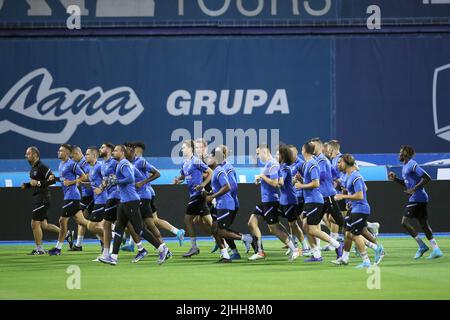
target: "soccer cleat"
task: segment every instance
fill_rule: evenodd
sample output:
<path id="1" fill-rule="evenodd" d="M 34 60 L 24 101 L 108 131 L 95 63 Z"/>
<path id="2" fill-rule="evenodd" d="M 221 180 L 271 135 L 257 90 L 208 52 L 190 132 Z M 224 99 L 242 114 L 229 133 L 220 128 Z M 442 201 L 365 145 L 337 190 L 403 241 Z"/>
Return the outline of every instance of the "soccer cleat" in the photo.
<path id="1" fill-rule="evenodd" d="M 252 255 L 252 256 L 248 258 L 248 260 L 253 261 L 258 260 L 265 259 L 266 256 L 264 252 L 259 252 Z"/>
<path id="2" fill-rule="evenodd" d="M 48 252 L 49 255 L 52 256 L 57 255 L 61 255 L 61 249 L 59 249 L 55 247 L 55 248 L 50 249 Z"/>
<path id="3" fill-rule="evenodd" d="M 246 249 L 246 253 L 248 253 L 250 251 L 252 240 L 253 242 L 253 237 L 249 234 L 245 234 L 243 240 L 242 240 Z"/>
<path id="4" fill-rule="evenodd" d="M 201 251 L 197 248 L 191 247 L 187 253 L 183 254 L 183 257 L 186 258 L 192 257 L 194 255 L 198 255 L 200 252 Z"/>
<path id="5" fill-rule="evenodd" d="M 67 250 L 69 251 L 82 251 L 82 246 L 78 246 L 74 245 L 72 247 Z"/>
<path id="6" fill-rule="evenodd" d="M 168 252 L 166 256 L 166 260 L 168 260 L 173 257 L 173 254 L 169 249 Z"/>
<path id="7" fill-rule="evenodd" d="M 335 260 L 333 260 L 330 262 L 336 265 L 348 265 L 348 261 L 344 261 L 342 258 L 342 257 L 339 258 Z"/>
<path id="8" fill-rule="evenodd" d="M 68 242 L 69 246 L 69 248 L 72 248 L 73 247 L 74 239 L 74 231 L 72 231 L 68 230 L 66 234 L 65 240 Z"/>
<path id="9" fill-rule="evenodd" d="M 322 262 L 323 260 L 323 258 L 322 257 L 316 258 L 313 256 L 310 258 L 303 261 L 308 263 L 311 262 Z"/>
<path id="10" fill-rule="evenodd" d="M 39 250 L 35 249 L 33 250 L 29 253 L 27 254 L 30 255 L 44 255 L 49 252 L 47 252 L 44 250 Z"/>
<path id="11" fill-rule="evenodd" d="M 344 247 L 344 243 L 340 243 L 339 247 L 335 249 L 336 255 L 337 255 L 337 259 L 338 259 L 342 256 Z"/>
<path id="12" fill-rule="evenodd" d="M 428 260 L 435 259 L 442 257 L 443 255 L 442 251 L 438 248 L 435 248 L 427 258 Z"/>
<path id="13" fill-rule="evenodd" d="M 241 255 L 238 253 L 232 253 L 234 254 L 230 255 L 230 259 L 233 260 L 239 260 L 241 259 Z"/>
<path id="14" fill-rule="evenodd" d="M 300 255 L 300 253 L 298 249 L 291 251 L 291 253 L 289 255 L 288 261 L 291 262 L 295 261 Z"/>
<path id="15" fill-rule="evenodd" d="M 124 251 L 133 252 L 134 252 L 135 247 L 134 244 L 128 244 L 130 245 L 125 245 L 120 248 L 120 250 Z"/>
<path id="16" fill-rule="evenodd" d="M 379 243 L 377 250 L 375 250 L 375 265 L 376 265 L 380 264 L 385 255 L 384 249 L 382 245 L 380 244 Z"/>
<path id="17" fill-rule="evenodd" d="M 143 249 L 138 251 L 137 255 L 135 257 L 132 261 L 132 263 L 136 263 L 143 259 L 147 254 L 148 256 L 148 252 L 144 247 Z"/>
<path id="18" fill-rule="evenodd" d="M 180 246 L 182 246 L 184 241 L 185 231 L 184 229 L 179 229 L 177 232 L 176 236 L 178 240 Z"/>
<path id="19" fill-rule="evenodd" d="M 232 261 L 231 257 L 230 259 L 227 259 L 222 257 L 221 259 L 216 262 L 219 263 L 231 263 Z"/>
<path id="20" fill-rule="evenodd" d="M 98 260 L 103 263 L 106 264 L 115 265 L 117 264 L 117 260 L 111 257 L 112 256 L 103 257 L 105 256 L 102 256 L 98 257 Z"/>
<path id="21" fill-rule="evenodd" d="M 170 252 L 167 246 L 164 246 L 163 249 L 164 250 L 159 253 L 159 258 L 157 262 L 159 265 L 163 264 L 167 259 L 168 261 L 167 256 L 169 252 Z"/>
<path id="22" fill-rule="evenodd" d="M 371 263 L 369 262 L 362 262 L 362 263 L 356 266 L 355 269 L 360 269 L 367 268 L 371 267 Z"/>
<path id="23" fill-rule="evenodd" d="M 416 258 L 416 260 L 422 257 L 425 252 L 429 251 L 429 247 L 425 245 L 420 245 L 414 257 L 415 260 Z"/>
<path id="24" fill-rule="evenodd" d="M 217 243 L 215 243 L 215 246 L 211 249 L 210 253 L 215 253 L 218 249 L 219 251 L 219 247 Z"/>

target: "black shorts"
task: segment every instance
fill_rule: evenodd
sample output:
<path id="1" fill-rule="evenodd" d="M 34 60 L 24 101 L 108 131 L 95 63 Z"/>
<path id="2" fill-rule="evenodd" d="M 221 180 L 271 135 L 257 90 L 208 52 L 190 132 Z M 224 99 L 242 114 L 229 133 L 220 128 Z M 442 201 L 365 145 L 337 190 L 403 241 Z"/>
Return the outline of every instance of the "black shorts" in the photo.
<path id="1" fill-rule="evenodd" d="M 351 213 L 351 214 L 347 219 L 346 226 L 346 230 L 350 232 L 354 235 L 361 235 L 361 234 L 363 230 L 367 225 L 367 219 L 369 215 L 367 214 L 355 213 Z"/>
<path id="2" fill-rule="evenodd" d="M 211 204 L 209 207 L 209 210 L 213 221 L 216 221 L 217 219 L 217 210 L 214 206 L 214 205 Z"/>
<path id="3" fill-rule="evenodd" d="M 105 215 L 104 219 L 109 222 L 114 223 L 117 219 L 117 209 L 120 201 L 118 200 L 120 199 L 111 199 L 107 200 L 105 208 Z"/>
<path id="4" fill-rule="evenodd" d="M 158 211 L 155 200 L 155 196 L 154 195 L 150 201 L 151 209 L 152 209 L 152 213 L 156 213 Z"/>
<path id="5" fill-rule="evenodd" d="M 303 218 L 307 218 L 307 224 L 310 225 L 319 225 L 323 217 L 323 204 L 319 203 L 306 203 L 305 202 L 304 207 L 302 214 L 303 214 Z"/>
<path id="6" fill-rule="evenodd" d="M 322 216 L 325 214 L 331 215 L 336 224 L 341 227 L 344 225 L 344 222 L 342 214 L 338 205 L 334 197 L 328 196 L 330 197 L 324 197 L 324 201 L 323 212 Z"/>
<path id="7" fill-rule="evenodd" d="M 236 212 L 235 210 L 220 209 L 216 209 L 217 215 L 217 224 L 219 229 L 229 229 L 233 222 L 235 218 Z"/>
<path id="8" fill-rule="evenodd" d="M 93 196 L 83 196 L 81 200 L 80 204 L 83 210 L 87 210 L 89 214 L 92 212 L 94 205 L 94 200 Z"/>
<path id="9" fill-rule="evenodd" d="M 151 199 L 141 199 L 139 207 L 142 219 L 151 218 L 153 217 L 153 213 L 151 205 Z"/>
<path id="10" fill-rule="evenodd" d="M 33 205 L 32 216 L 32 220 L 37 221 L 41 221 L 48 220 L 47 213 L 50 203 L 48 202 L 41 202 L 39 203 L 34 203 Z"/>
<path id="11" fill-rule="evenodd" d="M 298 202 L 297 207 L 298 207 L 298 211 L 299 215 L 303 212 L 304 206 L 304 198 L 302 197 L 297 197 Z"/>
<path id="12" fill-rule="evenodd" d="M 299 213 L 297 204 L 293 204 L 291 205 L 281 205 L 282 216 L 288 220 L 288 222 L 292 222 L 297 220 Z"/>
<path id="13" fill-rule="evenodd" d="M 338 206 L 341 212 L 343 212 L 347 211 L 346 202 L 343 198 L 342 200 L 337 201 Z"/>
<path id="14" fill-rule="evenodd" d="M 406 206 L 404 216 L 408 218 L 422 219 L 426 219 L 428 216 L 427 207 L 427 203 L 425 202 L 409 202 Z"/>
<path id="15" fill-rule="evenodd" d="M 275 224 L 279 222 L 279 217 L 281 213 L 279 202 L 267 202 L 265 203 L 261 203 L 255 207 L 254 214 L 259 215 L 263 217 L 267 224 L 272 225 L 270 224 Z"/>
<path id="16" fill-rule="evenodd" d="M 207 204 L 205 200 L 202 196 L 198 196 L 190 198 L 186 209 L 186 215 L 192 215 L 205 216 L 210 214 L 210 212 Z"/>
<path id="17" fill-rule="evenodd" d="M 105 210 L 106 204 L 94 204 L 93 209 L 88 218 L 89 221 L 96 222 L 101 222 L 105 217 Z"/>
<path id="18" fill-rule="evenodd" d="M 82 208 L 80 204 L 80 200 L 64 200 L 62 208 L 62 212 L 61 217 L 72 217 L 78 212 L 82 210 Z"/>

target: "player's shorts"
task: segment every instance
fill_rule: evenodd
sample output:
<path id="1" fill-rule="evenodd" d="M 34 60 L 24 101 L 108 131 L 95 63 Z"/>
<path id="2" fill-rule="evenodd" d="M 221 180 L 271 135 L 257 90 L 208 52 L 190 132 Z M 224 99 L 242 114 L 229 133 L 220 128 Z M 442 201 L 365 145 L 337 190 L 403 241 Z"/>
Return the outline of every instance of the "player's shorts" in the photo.
<path id="1" fill-rule="evenodd" d="M 221 209 L 216 209 L 217 215 L 217 224 L 219 229 L 229 229 L 232 224 L 234 220 L 236 215 L 235 210 Z"/>
<path id="2" fill-rule="evenodd" d="M 338 226 L 343 226 L 344 220 L 343 222 L 343 217 L 338 205 L 334 197 L 328 196 L 330 197 L 324 197 L 323 213 L 322 216 L 325 214 L 331 215 Z"/>
<path id="3" fill-rule="evenodd" d="M 37 221 L 41 221 L 48 220 L 47 213 L 50 203 L 48 202 L 39 202 L 33 204 L 32 216 L 32 220 Z"/>
<path id="4" fill-rule="evenodd" d="M 342 200 L 337 201 L 338 206 L 340 211 L 343 212 L 347 211 L 346 202 L 343 198 Z"/>
<path id="5" fill-rule="evenodd" d="M 153 213 L 151 203 L 151 199 L 141 199 L 139 209 L 140 209 L 141 217 L 144 219 L 153 217 Z"/>
<path id="6" fill-rule="evenodd" d="M 156 207 L 155 196 L 153 196 L 150 202 L 151 207 L 152 211 L 152 213 L 156 213 L 158 210 L 157 205 Z"/>
<path id="7" fill-rule="evenodd" d="M 361 234 L 363 230 L 367 225 L 367 219 L 369 215 L 367 214 L 355 213 L 351 213 L 351 214 L 347 220 L 346 225 L 346 229 L 352 233 L 354 235 L 361 235 Z"/>
<path id="8" fill-rule="evenodd" d="M 427 218 L 428 216 L 427 207 L 427 203 L 425 202 L 409 202 L 406 206 L 404 216 L 408 218 L 423 219 Z"/>
<path id="9" fill-rule="evenodd" d="M 212 203 L 211 204 L 207 204 L 213 221 L 217 221 L 217 210 Z"/>
<path id="10" fill-rule="evenodd" d="M 96 222 L 101 222 L 105 217 L 105 210 L 106 204 L 94 204 L 92 211 L 89 216 L 88 219 L 89 221 Z"/>
<path id="11" fill-rule="evenodd" d="M 304 207 L 302 214 L 303 214 L 303 218 L 307 218 L 307 224 L 310 225 L 319 225 L 323 217 L 323 204 L 319 203 L 306 203 L 305 202 Z"/>
<path id="12" fill-rule="evenodd" d="M 304 198 L 302 197 L 297 197 L 298 204 L 297 204 L 299 216 L 303 211 L 304 207 Z"/>
<path id="13" fill-rule="evenodd" d="M 281 205 L 282 218 L 283 217 L 285 218 L 289 221 L 287 222 L 291 222 L 296 221 L 299 215 L 298 205 L 296 204 L 293 204 L 289 205 Z"/>
<path id="14" fill-rule="evenodd" d="M 280 208 L 279 202 L 268 202 L 264 203 L 260 203 L 255 207 L 254 214 L 262 216 L 268 225 L 275 224 L 279 222 L 279 217 L 281 213 Z"/>
<path id="15" fill-rule="evenodd" d="M 94 200 L 93 196 L 83 196 L 81 200 L 80 204 L 83 210 L 87 210 L 89 214 L 92 212 L 94 205 Z"/>
<path id="16" fill-rule="evenodd" d="M 210 214 L 209 208 L 205 200 L 202 196 L 196 196 L 190 198 L 186 209 L 186 215 L 192 215 L 205 216 Z"/>
<path id="17" fill-rule="evenodd" d="M 118 200 L 120 199 L 109 199 L 108 201 L 107 199 L 105 210 L 105 217 L 104 219 L 109 222 L 114 223 L 117 219 L 117 209 L 120 201 Z"/>
<path id="18" fill-rule="evenodd" d="M 72 217 L 78 212 L 82 210 L 82 208 L 80 204 L 80 200 L 64 200 L 62 208 L 62 212 L 61 216 L 64 217 Z"/>

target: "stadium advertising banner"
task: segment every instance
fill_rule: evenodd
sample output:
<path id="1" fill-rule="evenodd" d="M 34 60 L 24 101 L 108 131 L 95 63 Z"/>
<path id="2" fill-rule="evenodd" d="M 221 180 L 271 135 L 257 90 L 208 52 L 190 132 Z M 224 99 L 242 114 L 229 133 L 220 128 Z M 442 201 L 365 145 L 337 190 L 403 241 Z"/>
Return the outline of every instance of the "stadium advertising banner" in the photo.
<path id="1" fill-rule="evenodd" d="M 381 9 L 383 22 L 398 25 L 408 24 L 420 22 L 429 24 L 435 21 L 449 20 L 445 7 L 450 5 L 450 0 L 289 0 L 149 0 L 35 0 L 31 1 L 21 0 L 0 0 L 0 27 L 60 27 L 65 25 L 69 14 L 81 15 L 83 27 L 96 27 L 109 25 L 130 27 L 155 26 L 238 26 L 261 25 L 277 26 L 296 25 L 316 25 L 320 24 L 333 25 L 341 24 L 348 25 L 359 25 L 364 24 L 374 5 Z M 70 5 L 77 5 L 75 9 Z"/>
<path id="2" fill-rule="evenodd" d="M 306 140 L 311 134 L 327 138 L 331 137 L 331 43 L 328 39 L 288 38 L 233 38 L 157 39 L 129 38 L 123 39 L 88 38 L 84 39 L 10 39 L 0 41 L 0 68 L 2 75 L 0 79 L 0 142 L 10 147 L 2 151 L 1 158 L 22 158 L 26 145 L 38 145 L 44 157 L 55 158 L 57 144 L 67 142 L 83 146 L 100 144 L 105 141 L 120 143 L 128 139 L 146 141 L 152 156 L 178 156 L 183 139 L 203 137 L 218 144 L 234 145 L 235 154 L 248 154 L 255 151 L 257 144 L 275 141 L 297 142 Z"/>

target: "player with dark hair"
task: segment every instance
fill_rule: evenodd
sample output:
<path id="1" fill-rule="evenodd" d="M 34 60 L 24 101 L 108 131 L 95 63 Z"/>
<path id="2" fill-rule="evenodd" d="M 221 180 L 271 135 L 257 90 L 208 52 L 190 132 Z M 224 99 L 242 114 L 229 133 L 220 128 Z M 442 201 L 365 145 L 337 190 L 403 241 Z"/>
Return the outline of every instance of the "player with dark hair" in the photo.
<path id="1" fill-rule="evenodd" d="M 48 223 L 47 211 L 50 205 L 50 194 L 48 188 L 51 185 L 55 184 L 55 178 L 51 170 L 44 164 L 40 161 L 40 153 L 37 147 L 32 146 L 26 149 L 25 157 L 31 166 L 29 175 L 30 177 L 30 182 L 22 184 L 22 189 L 31 188 L 33 189 L 32 197 L 33 199 L 33 205 L 31 225 L 36 246 L 31 252 L 30 255 L 42 255 L 46 253 L 42 246 L 43 230 L 60 234 L 60 228 L 55 225 Z"/>
<path id="2" fill-rule="evenodd" d="M 56 247 L 48 251 L 49 255 L 60 255 L 67 230 L 67 226 L 69 218 L 73 217 L 76 223 L 84 226 L 90 231 L 103 237 L 103 230 L 84 218 L 80 204 L 81 196 L 77 186 L 81 181 L 86 179 L 86 176 L 76 162 L 69 158 L 73 148 L 67 144 L 62 144 L 58 151 L 58 157 L 61 161 L 59 168 L 59 181 L 61 182 L 64 196 L 64 203 L 61 216 L 59 220 L 60 227 L 60 231 Z"/>
<path id="3" fill-rule="evenodd" d="M 188 252 L 182 256 L 186 258 L 201 253 L 196 242 L 196 236 L 194 224 L 194 218 L 199 215 L 201 219 L 211 230 L 212 224 L 212 220 L 209 209 L 203 196 L 202 191 L 211 180 L 213 171 L 201 160 L 194 155 L 195 146 L 193 140 L 185 140 L 182 145 L 182 151 L 184 159 L 180 172 L 180 176 L 176 177 L 173 182 L 175 184 L 180 184 L 184 181 L 186 181 L 189 189 L 190 198 L 186 209 L 184 221 L 186 225 L 186 229 L 189 235 L 191 242 L 191 247 Z M 206 173 L 205 177 L 202 175 Z"/>
<path id="4" fill-rule="evenodd" d="M 320 229 L 320 223 L 324 214 L 323 207 L 324 199 L 322 195 L 319 191 L 320 181 L 320 170 L 316 160 L 313 157 L 315 149 L 313 142 L 307 142 L 302 147 L 302 154 L 306 163 L 303 174 L 303 182 L 297 182 L 295 186 L 297 188 L 303 189 L 305 201 L 304 209 L 302 213 L 307 236 L 311 247 L 312 255 L 310 259 L 304 260 L 307 262 L 319 262 L 323 261 L 320 250 L 316 242 L 316 238 L 329 242 L 335 249 L 338 259 L 341 255 L 343 246 L 339 244 L 339 242 L 331 237 Z"/>
<path id="5" fill-rule="evenodd" d="M 423 254 L 429 250 L 428 246 L 423 242 L 418 233 L 411 224 L 411 219 L 417 219 L 420 225 L 431 245 L 433 250 L 427 259 L 441 258 L 443 254 L 437 244 L 428 221 L 428 211 L 427 209 L 429 198 L 424 188 L 427 183 L 431 181 L 431 177 L 419 165 L 413 158 L 415 154 L 414 148 L 408 145 L 404 145 L 400 147 L 399 160 L 403 163 L 402 174 L 402 179 L 397 178 L 394 172 L 389 172 L 389 179 L 398 183 L 407 188 L 404 192 L 410 195 L 409 201 L 406 206 L 404 215 L 401 224 L 410 235 L 415 239 L 419 246 L 418 250 L 415 255 L 414 259 L 419 259 Z"/>

